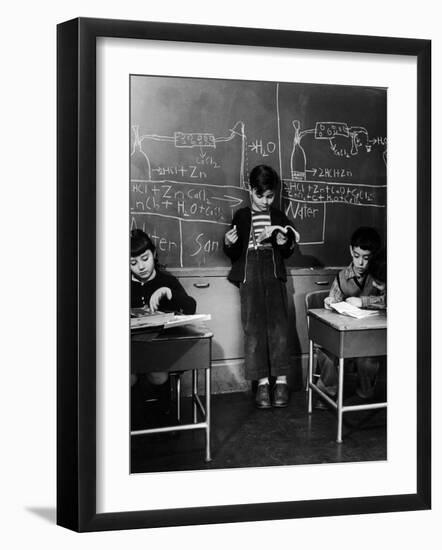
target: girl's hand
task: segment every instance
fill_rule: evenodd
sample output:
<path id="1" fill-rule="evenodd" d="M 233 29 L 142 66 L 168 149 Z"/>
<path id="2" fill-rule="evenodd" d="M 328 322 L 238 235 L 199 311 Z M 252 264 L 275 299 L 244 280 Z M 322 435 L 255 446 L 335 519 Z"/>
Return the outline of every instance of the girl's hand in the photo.
<path id="1" fill-rule="evenodd" d="M 276 237 L 276 241 L 278 245 L 283 245 L 287 243 L 288 237 L 279 231 L 278 230 Z"/>
<path id="2" fill-rule="evenodd" d="M 362 302 L 361 298 L 357 297 L 350 297 L 345 300 L 345 301 L 351 305 L 361 308 L 362 306 Z"/>
<path id="3" fill-rule="evenodd" d="M 150 310 L 153 312 L 157 311 L 159 306 L 159 303 L 163 297 L 165 297 L 169 300 L 173 299 L 172 298 L 172 292 L 170 288 L 166 287 L 161 287 L 158 289 L 151 295 L 149 303 Z"/>
<path id="4" fill-rule="evenodd" d="M 236 225 L 233 228 L 226 232 L 224 239 L 226 247 L 227 246 L 228 247 L 234 244 L 238 241 L 238 235 Z"/>

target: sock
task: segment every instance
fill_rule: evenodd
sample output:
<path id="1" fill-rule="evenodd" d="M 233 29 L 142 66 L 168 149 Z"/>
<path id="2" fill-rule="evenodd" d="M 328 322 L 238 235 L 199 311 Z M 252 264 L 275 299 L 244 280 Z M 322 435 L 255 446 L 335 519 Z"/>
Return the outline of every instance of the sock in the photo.
<path id="1" fill-rule="evenodd" d="M 269 384 L 269 380 L 268 377 L 264 377 L 266 378 L 262 378 L 258 380 L 258 385 L 260 385 Z"/>
<path id="2" fill-rule="evenodd" d="M 287 384 L 287 377 L 284 375 L 280 376 L 278 376 L 275 382 L 275 384 Z"/>

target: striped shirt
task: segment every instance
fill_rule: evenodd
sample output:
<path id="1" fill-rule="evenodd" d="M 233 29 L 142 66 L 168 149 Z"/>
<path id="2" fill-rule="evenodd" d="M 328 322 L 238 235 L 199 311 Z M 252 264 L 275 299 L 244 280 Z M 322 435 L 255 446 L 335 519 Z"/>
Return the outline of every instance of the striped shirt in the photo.
<path id="1" fill-rule="evenodd" d="M 249 249 L 258 247 L 263 248 L 271 247 L 270 241 L 264 241 L 258 244 L 256 242 L 258 237 L 266 226 L 271 226 L 270 213 L 268 212 L 258 212 L 252 211 L 252 225 L 248 247 Z"/>

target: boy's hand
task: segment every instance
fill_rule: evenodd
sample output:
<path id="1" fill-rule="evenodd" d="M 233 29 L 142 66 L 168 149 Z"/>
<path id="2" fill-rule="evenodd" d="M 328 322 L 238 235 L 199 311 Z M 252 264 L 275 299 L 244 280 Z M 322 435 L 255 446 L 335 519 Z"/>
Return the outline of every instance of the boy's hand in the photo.
<path id="1" fill-rule="evenodd" d="M 238 241 L 238 235 L 236 225 L 233 228 L 226 232 L 224 239 L 225 241 L 226 246 L 228 247 L 234 244 Z"/>
<path id="2" fill-rule="evenodd" d="M 350 297 L 345 300 L 345 301 L 351 305 L 361 308 L 362 306 L 362 302 L 361 298 L 357 297 Z"/>
<path id="3" fill-rule="evenodd" d="M 272 226 L 265 226 L 262 231 L 256 239 L 257 243 L 261 243 L 261 242 L 270 238 L 275 228 Z"/>
<path id="4" fill-rule="evenodd" d="M 324 299 L 324 308 L 328 310 L 332 310 L 332 307 L 329 305 L 332 303 L 334 303 L 332 298 L 329 296 Z"/>
<path id="5" fill-rule="evenodd" d="M 287 243 L 288 237 L 279 231 L 278 230 L 276 237 L 276 241 L 278 245 L 283 245 Z"/>
<path id="6" fill-rule="evenodd" d="M 170 288 L 166 287 L 162 287 L 158 289 L 151 295 L 151 297 L 149 302 L 149 306 L 152 312 L 158 311 L 159 303 L 163 297 L 165 297 L 169 300 L 173 299 L 172 298 L 172 292 Z"/>

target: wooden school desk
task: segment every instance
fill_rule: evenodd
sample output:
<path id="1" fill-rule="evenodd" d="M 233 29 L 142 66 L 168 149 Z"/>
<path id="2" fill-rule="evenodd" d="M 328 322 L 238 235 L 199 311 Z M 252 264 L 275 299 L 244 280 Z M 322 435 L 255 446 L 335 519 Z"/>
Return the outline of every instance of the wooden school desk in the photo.
<path id="1" fill-rule="evenodd" d="M 387 317 L 384 311 L 376 315 L 362 319 L 357 319 L 346 316 L 324 309 L 312 309 L 308 311 L 309 319 L 308 327 L 309 339 L 308 399 L 308 413 L 312 414 L 312 391 L 316 392 L 333 407 L 337 410 L 338 423 L 337 430 L 337 442 L 342 443 L 342 421 L 343 413 L 359 410 L 366 410 L 387 407 L 387 402 L 348 406 L 343 405 L 344 359 L 348 358 L 382 356 L 386 354 Z M 338 372 L 338 393 L 336 402 L 313 384 L 313 344 L 320 345 L 339 359 Z"/>
<path id="2" fill-rule="evenodd" d="M 192 389 L 193 423 L 187 424 L 179 424 L 171 426 L 131 431 L 131 435 L 142 435 L 182 430 L 204 430 L 206 435 L 205 456 L 206 462 L 211 460 L 210 434 L 211 420 L 210 410 L 211 382 L 211 348 L 212 334 L 203 325 L 184 325 L 155 333 L 131 330 L 131 373 L 135 374 L 159 371 L 168 372 L 177 372 L 192 371 Z M 198 370 L 205 370 L 205 401 L 204 406 L 198 394 Z M 198 409 L 202 415 L 202 421 L 198 423 Z"/>

